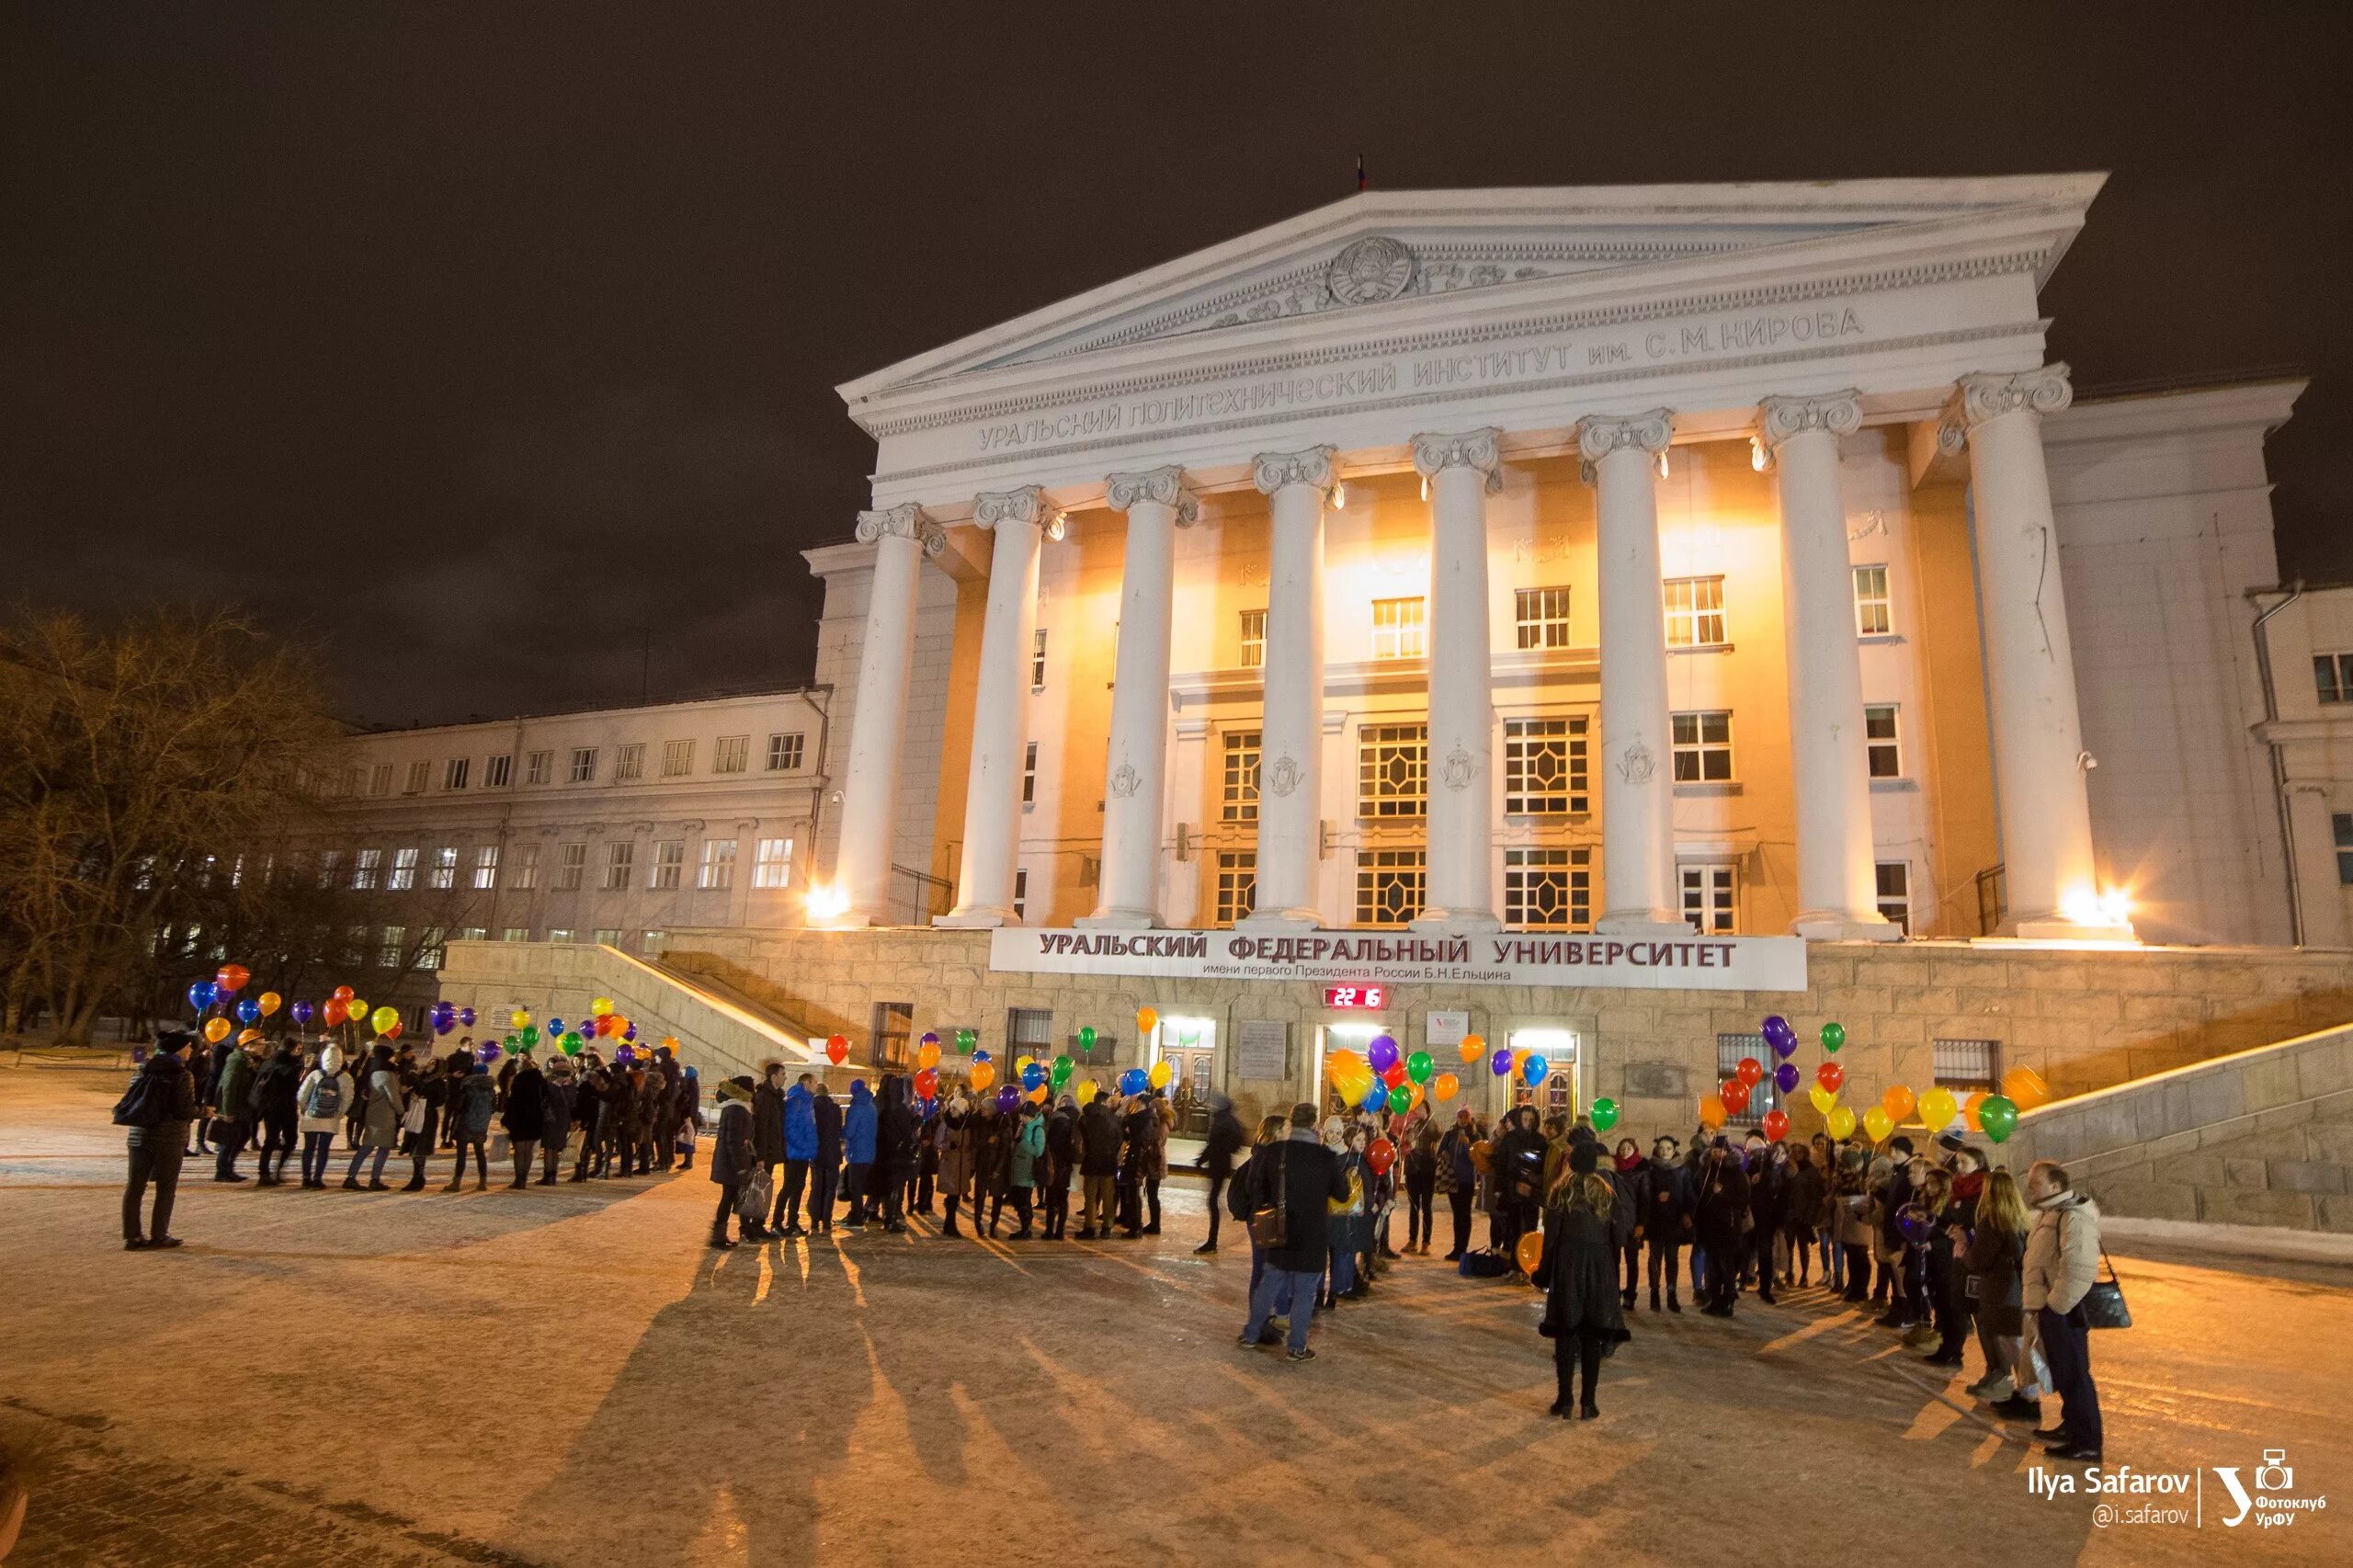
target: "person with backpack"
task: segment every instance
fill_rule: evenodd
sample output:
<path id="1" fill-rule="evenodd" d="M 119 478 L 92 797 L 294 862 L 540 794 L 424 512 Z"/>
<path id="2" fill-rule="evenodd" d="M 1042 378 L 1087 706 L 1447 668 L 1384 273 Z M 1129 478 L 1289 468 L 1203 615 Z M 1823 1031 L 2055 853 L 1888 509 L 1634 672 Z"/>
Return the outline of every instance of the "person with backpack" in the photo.
<path id="1" fill-rule="evenodd" d="M 1296 1364 L 1314 1358 L 1307 1341 L 1328 1258 L 1331 1205 L 1347 1201 L 1352 1187 L 1336 1153 L 1324 1144 L 1317 1131 L 1317 1107 L 1302 1101 L 1290 1108 L 1289 1135 L 1280 1142 L 1257 1151 L 1236 1180 L 1254 1241 L 1266 1251 L 1265 1267 L 1252 1292 L 1247 1320 L 1236 1344 L 1254 1353 L 1263 1342 L 1268 1320 L 1280 1312 L 1289 1317 L 1289 1359 Z"/>
<path id="2" fill-rule="evenodd" d="M 852 1080 L 849 1091 L 849 1105 L 844 1116 L 842 1138 L 847 1167 L 845 1195 L 851 1208 L 846 1224 L 852 1230 L 862 1229 L 870 1215 L 870 1193 L 877 1152 L 878 1113 L 874 1099 L 863 1078 Z"/>
<path id="3" fill-rule="evenodd" d="M 292 1039 L 282 1039 L 256 1073 L 249 1097 L 255 1115 L 265 1131 L 259 1153 L 258 1186 L 282 1186 L 282 1165 L 297 1147 L 298 1093 L 304 1071 Z"/>
<path id="4" fill-rule="evenodd" d="M 406 1108 L 390 1042 L 379 1040 L 372 1048 L 363 1076 L 358 1142 L 342 1185 L 345 1190 L 360 1190 L 358 1176 L 361 1164 L 372 1153 L 373 1163 L 366 1190 L 391 1190 L 381 1179 L 387 1159 L 399 1142 Z"/>
<path id="5" fill-rule="evenodd" d="M 113 1111 L 113 1121 L 126 1130 L 127 1177 L 121 1206 L 121 1222 L 125 1250 L 168 1249 L 183 1244 L 169 1230 L 178 1179 L 199 1104 L 194 1077 L 180 1054 L 195 1044 L 193 1036 L 171 1029 L 158 1034 L 154 1049 Z M 142 1221 L 151 1184 L 154 1194 L 152 1212 L 142 1232 Z"/>
<path id="6" fill-rule="evenodd" d="M 306 1189 L 324 1189 L 335 1134 L 354 1096 L 353 1077 L 343 1070 L 341 1048 L 330 1042 L 322 1049 L 318 1064 L 304 1079 L 298 1091 L 298 1131 L 301 1136 L 301 1187 Z"/>
<path id="7" fill-rule="evenodd" d="M 1045 1152 L 1045 1118 L 1041 1105 L 1024 1101 L 1010 1139 L 1004 1196 L 1013 1203 L 1020 1225 L 1010 1240 L 1026 1240 L 1033 1235 L 1033 1189 Z M 991 1230 L 994 1234 L 995 1212 L 991 1216 Z"/>
<path id="8" fill-rule="evenodd" d="M 495 1085 L 483 1062 L 470 1062 L 467 1072 L 452 1087 L 449 1115 L 457 1121 L 455 1163 L 451 1181 L 442 1189 L 445 1193 L 461 1191 L 468 1153 L 472 1151 L 477 1174 L 476 1191 L 487 1191 L 487 1144 L 496 1095 Z"/>

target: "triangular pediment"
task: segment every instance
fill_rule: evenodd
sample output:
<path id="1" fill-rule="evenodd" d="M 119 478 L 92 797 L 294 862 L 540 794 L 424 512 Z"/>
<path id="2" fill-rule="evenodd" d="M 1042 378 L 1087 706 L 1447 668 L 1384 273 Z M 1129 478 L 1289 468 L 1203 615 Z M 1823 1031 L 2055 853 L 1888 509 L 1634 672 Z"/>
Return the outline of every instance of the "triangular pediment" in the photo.
<path id="1" fill-rule="evenodd" d="M 1389 307 L 1581 274 L 1680 264 L 1901 226 L 1934 224 L 2032 209 L 2072 209 L 2077 221 L 2103 180 L 2097 174 L 1989 178 L 1366 193 L 1176 260 L 904 361 L 840 388 L 852 403 L 894 391 L 1176 339 L 1195 343 L 1272 323 Z M 2055 264 L 2062 239 L 2038 269 Z"/>

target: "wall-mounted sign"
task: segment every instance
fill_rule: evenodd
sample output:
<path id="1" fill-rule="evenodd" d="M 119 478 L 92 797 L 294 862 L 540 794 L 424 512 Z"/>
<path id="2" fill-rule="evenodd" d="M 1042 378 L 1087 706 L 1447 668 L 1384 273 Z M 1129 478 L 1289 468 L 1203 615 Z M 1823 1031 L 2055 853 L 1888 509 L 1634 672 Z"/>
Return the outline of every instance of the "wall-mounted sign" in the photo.
<path id="1" fill-rule="evenodd" d="M 1470 1012 L 1462 1010 L 1433 1010 L 1426 1014 L 1425 1034 L 1427 1045 L 1436 1047 L 1458 1046 L 1470 1032 Z"/>
<path id="2" fill-rule="evenodd" d="M 1325 1007 L 1335 1009 L 1380 1009 L 1388 1006 L 1388 992 L 1383 984 L 1360 983 L 1325 986 L 1324 1004 Z"/>
<path id="3" fill-rule="evenodd" d="M 1281 1021 L 1245 1020 L 1240 1023 L 1233 1074 L 1239 1079 L 1276 1082 L 1287 1080 L 1290 1073 L 1288 1055 L 1288 1027 Z"/>

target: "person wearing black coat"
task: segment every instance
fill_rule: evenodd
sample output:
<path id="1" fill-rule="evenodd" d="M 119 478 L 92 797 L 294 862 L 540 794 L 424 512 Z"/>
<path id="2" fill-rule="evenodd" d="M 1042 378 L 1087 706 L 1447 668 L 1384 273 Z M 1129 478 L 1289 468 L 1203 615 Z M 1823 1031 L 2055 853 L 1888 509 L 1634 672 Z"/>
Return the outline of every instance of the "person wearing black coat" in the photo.
<path id="1" fill-rule="evenodd" d="M 1120 1168 L 1122 1131 L 1120 1116 L 1108 1098 L 1098 1094 L 1083 1110 L 1079 1120 L 1082 1143 L 1080 1172 L 1083 1183 L 1082 1226 L 1078 1240 L 1085 1241 L 1110 1233 L 1115 1181 Z"/>
<path id="2" fill-rule="evenodd" d="M 1600 1361 L 1628 1338 L 1616 1278 L 1617 1250 L 1611 1230 L 1616 1197 L 1612 1186 L 1597 1173 L 1598 1150 L 1593 1143 L 1579 1143 L 1569 1152 L 1567 1174 L 1552 1187 L 1545 1218 L 1552 1238 L 1545 1277 L 1549 1293 L 1539 1332 L 1553 1341 L 1558 1394 L 1549 1413 L 1565 1418 L 1572 1415 L 1573 1370 L 1582 1369 L 1583 1393 L 1574 1414 L 1586 1420 L 1599 1415 L 1595 1396 Z"/>
<path id="3" fill-rule="evenodd" d="M 594 1168 L 600 1175 L 603 1156 L 600 1148 L 610 1089 L 610 1079 L 606 1068 L 592 1052 L 582 1059 L 585 1066 L 574 1096 L 573 1112 L 574 1123 L 579 1129 L 577 1151 L 570 1181 L 584 1182 Z"/>
<path id="4" fill-rule="evenodd" d="M 817 1139 L 817 1153 L 810 1171 L 809 1210 L 813 1233 L 828 1234 L 832 1232 L 843 1156 L 843 1111 L 822 1078 L 813 1087 L 813 1106 Z"/>
<path id="5" fill-rule="evenodd" d="M 115 1109 L 115 1121 L 127 1129 L 128 1171 L 120 1214 L 125 1250 L 172 1249 L 183 1244 L 168 1233 L 182 1164 L 188 1150 L 188 1131 L 199 1106 L 194 1074 L 179 1054 L 194 1046 L 196 1038 L 180 1030 L 159 1033 L 154 1050 Z M 152 1219 L 142 1234 L 142 1212 L 151 1182 L 153 1189 Z"/>
<path id="6" fill-rule="evenodd" d="M 501 1121 L 509 1136 L 514 1174 L 510 1190 L 521 1190 L 528 1187 L 537 1143 L 540 1139 L 545 1116 L 544 1076 L 531 1057 L 525 1055 L 513 1059 L 519 1065 L 508 1083 Z"/>
<path id="7" fill-rule="evenodd" d="M 884 1229 L 889 1234 L 904 1233 L 902 1205 L 906 1184 L 916 1165 L 917 1117 L 909 1098 L 907 1079 L 898 1074 L 886 1074 L 881 1080 L 878 1102 L 874 1180 L 878 1183 Z"/>
<path id="8" fill-rule="evenodd" d="M 1788 1177 L 1787 1154 L 1779 1143 L 1768 1143 L 1753 1133 L 1743 1166 L 1748 1178 L 1752 1228 L 1744 1243 L 1744 1281 L 1753 1269 L 1760 1303 L 1774 1304 L 1775 1243 L 1785 1222 Z"/>
<path id="9" fill-rule="evenodd" d="M 440 1060 L 440 1070 L 445 1090 L 471 1074 L 475 1060 L 475 1049 L 471 1036 L 460 1037 L 460 1043 Z M 446 1115 L 442 1118 L 439 1147 L 445 1150 L 456 1147 L 458 1124 L 455 1116 Z M 444 1099 L 451 1098 L 445 1091 Z"/>
<path id="10" fill-rule="evenodd" d="M 744 1181 L 751 1176 L 756 1161 L 751 1136 L 752 1121 L 750 1105 L 755 1083 L 747 1074 L 729 1080 L 719 1091 L 720 1115 L 710 1166 L 710 1178 L 722 1187 L 710 1238 L 710 1246 L 726 1250 L 737 1244 L 726 1233 L 730 1213 L 736 1213 L 738 1233 L 747 1238 L 754 1237 L 756 1221 L 738 1213 L 738 1201 Z"/>
<path id="11" fill-rule="evenodd" d="M 1266 1248 L 1265 1269 L 1251 1295 L 1250 1314 L 1237 1344 L 1243 1348 L 1256 1351 L 1271 1316 L 1289 1313 L 1289 1358 L 1295 1362 L 1313 1358 L 1307 1339 L 1329 1254 L 1329 1204 L 1348 1199 L 1349 1182 L 1338 1154 L 1324 1144 L 1316 1130 L 1317 1112 L 1315 1105 L 1304 1101 L 1292 1107 L 1289 1137 L 1257 1150 L 1236 1180 L 1245 1190 L 1235 1208 L 1251 1215 L 1270 1208 L 1280 1210 L 1280 1238 Z"/>
<path id="12" fill-rule="evenodd" d="M 1041 1176 L 1043 1239 L 1064 1239 L 1067 1229 L 1070 1182 L 1080 1167 L 1083 1152 L 1079 1108 L 1074 1096 L 1067 1094 L 1061 1096 L 1046 1125 L 1044 1166 Z"/>
<path id="13" fill-rule="evenodd" d="M 670 1047 L 664 1045 L 655 1048 L 654 1058 L 659 1087 L 650 1119 L 650 1132 L 658 1168 L 665 1171 L 672 1169 L 676 1160 L 676 1134 L 681 1122 L 683 1069 Z M 656 1074 L 649 1074 L 648 1087 L 655 1087 Z"/>
<path id="14" fill-rule="evenodd" d="M 1646 1245 L 1646 1269 L 1651 1311 L 1659 1312 L 1662 1267 L 1665 1273 L 1666 1310 L 1678 1314 L 1677 1280 L 1680 1249 L 1692 1226 L 1690 1177 L 1676 1139 L 1664 1135 L 1654 1142 L 1651 1161 L 1639 1178 L 1640 1223 Z"/>
<path id="15" fill-rule="evenodd" d="M 1194 1250 L 1198 1255 L 1214 1255 L 1217 1251 L 1221 1220 L 1224 1208 L 1222 1198 L 1233 1171 L 1233 1156 L 1245 1140 L 1245 1131 L 1233 1109 L 1231 1099 L 1218 1091 L 1210 1096 L 1211 1118 L 1203 1150 L 1194 1164 L 1209 1176 L 1207 1240 Z"/>
<path id="16" fill-rule="evenodd" d="M 296 1147 L 297 1090 L 305 1072 L 291 1039 L 281 1039 L 274 1051 L 257 1070 L 249 1097 L 256 1119 L 265 1130 L 259 1154 L 258 1186 L 281 1185 L 284 1161 Z M 270 1157 L 273 1152 L 278 1155 L 274 1168 Z"/>
<path id="17" fill-rule="evenodd" d="M 1693 1205 L 1698 1244 L 1706 1253 L 1707 1273 L 1703 1293 L 1703 1313 L 1722 1317 L 1733 1316 L 1740 1278 L 1739 1249 L 1745 1224 L 1751 1222 L 1749 1185 L 1738 1156 L 1726 1138 L 1719 1136 L 1711 1142 L 1700 1169 Z"/>
<path id="18" fill-rule="evenodd" d="M 1534 1106 L 1520 1106 L 1514 1111 L 1512 1125 L 1493 1146 L 1492 1180 L 1497 1185 L 1495 1248 L 1507 1257 L 1515 1257 L 1518 1237 L 1537 1225 L 1543 1199 L 1542 1173 L 1547 1148 Z"/>

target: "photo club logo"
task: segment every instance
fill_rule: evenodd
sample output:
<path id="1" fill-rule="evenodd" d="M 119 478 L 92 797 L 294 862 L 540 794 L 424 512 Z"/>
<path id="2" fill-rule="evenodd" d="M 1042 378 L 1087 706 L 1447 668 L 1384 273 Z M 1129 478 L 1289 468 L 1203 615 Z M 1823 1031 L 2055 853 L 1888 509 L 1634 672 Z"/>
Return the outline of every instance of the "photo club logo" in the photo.
<path id="1" fill-rule="evenodd" d="M 2285 1449 L 2265 1449 L 2261 1464 L 2254 1469 L 2251 1488 L 2241 1480 L 2239 1467 L 2214 1466 L 2214 1473 L 2229 1496 L 2233 1508 L 2220 1519 L 2225 1527 L 2237 1528 L 2251 1523 L 2263 1529 L 2291 1526 L 2301 1515 L 2324 1511 L 2327 1497 L 2320 1493 L 2307 1496 L 2298 1492 Z"/>
<path id="2" fill-rule="evenodd" d="M 2205 1528 L 2209 1522 L 2203 1471 L 2147 1471 L 2124 1463 L 2112 1467 L 2091 1466 L 2079 1472 L 2033 1469 L 2027 1471 L 2029 1494 L 2048 1500 L 2081 1496 L 2093 1500 L 2092 1521 L 2097 1527 L 2177 1526 Z M 2249 1476 L 2241 1466 L 2211 1466 L 2221 1494 L 2211 1522 L 2227 1528 L 2273 1529 L 2291 1526 L 2301 1517 L 2325 1510 L 2325 1494 L 2299 1490 L 2286 1449 L 2267 1449 Z"/>

